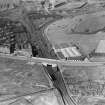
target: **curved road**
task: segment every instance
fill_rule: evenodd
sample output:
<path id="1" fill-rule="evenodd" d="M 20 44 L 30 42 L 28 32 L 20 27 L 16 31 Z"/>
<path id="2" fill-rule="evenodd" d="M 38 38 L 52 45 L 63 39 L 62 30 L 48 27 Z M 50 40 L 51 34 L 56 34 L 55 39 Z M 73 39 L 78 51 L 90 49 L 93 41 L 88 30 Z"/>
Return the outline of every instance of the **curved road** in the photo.
<path id="1" fill-rule="evenodd" d="M 87 55 L 92 51 L 97 48 L 97 46 L 100 40 L 101 40 L 105 39 L 104 33 L 101 33 L 101 34 L 97 32 L 98 29 L 103 28 L 104 28 L 105 24 L 104 19 L 105 16 L 102 14 L 105 14 L 105 13 L 103 10 L 102 12 L 98 12 L 90 14 L 79 15 L 74 17 L 74 18 L 67 17 L 54 22 L 49 25 L 48 26 L 45 30 L 45 32 L 44 30 L 46 36 L 47 36 L 49 40 L 52 44 L 52 45 L 56 47 L 56 45 L 60 46 L 61 44 L 65 43 L 69 45 L 75 44 L 76 45 L 82 50 L 83 54 Z M 93 22 L 93 27 L 92 24 L 91 25 L 91 31 L 94 30 L 96 30 L 97 33 L 92 32 L 90 33 L 92 34 L 87 34 L 84 32 L 77 32 L 76 34 L 75 30 L 79 31 L 77 30 L 83 31 L 88 27 L 89 27 L 89 25 L 85 28 L 86 25 L 87 24 L 90 24 L 89 22 L 88 22 L 85 24 L 86 23 L 82 21 L 89 21 L 89 19 L 92 20 L 91 22 L 92 23 Z M 96 17 L 100 17 L 102 19 L 98 19 L 98 23 L 94 18 Z M 91 19 L 93 18 L 93 20 Z M 84 30 L 82 30 L 83 28 Z"/>

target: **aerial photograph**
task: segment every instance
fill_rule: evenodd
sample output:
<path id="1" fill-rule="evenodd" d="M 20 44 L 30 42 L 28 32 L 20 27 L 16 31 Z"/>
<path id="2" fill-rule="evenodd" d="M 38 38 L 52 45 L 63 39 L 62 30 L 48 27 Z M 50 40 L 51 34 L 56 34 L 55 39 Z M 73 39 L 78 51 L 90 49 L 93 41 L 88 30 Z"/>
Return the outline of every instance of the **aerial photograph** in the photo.
<path id="1" fill-rule="evenodd" d="M 0 105 L 105 105 L 105 0 L 0 0 Z"/>

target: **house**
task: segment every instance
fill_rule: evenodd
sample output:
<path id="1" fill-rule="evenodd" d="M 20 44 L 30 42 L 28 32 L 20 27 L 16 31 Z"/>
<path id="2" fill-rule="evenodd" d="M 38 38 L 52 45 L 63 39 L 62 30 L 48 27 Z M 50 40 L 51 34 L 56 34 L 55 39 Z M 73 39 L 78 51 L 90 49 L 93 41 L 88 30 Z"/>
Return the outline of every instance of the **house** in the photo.
<path id="1" fill-rule="evenodd" d="M 102 61 L 100 62 L 104 61 L 105 61 L 105 40 L 100 40 L 100 41 L 97 47 L 92 55 L 90 59 L 90 61 L 99 61 L 97 62 Z"/>
<path id="2" fill-rule="evenodd" d="M 101 40 L 98 45 L 95 51 L 95 53 L 105 53 L 105 40 Z"/>
<path id="3" fill-rule="evenodd" d="M 54 50 L 59 59 L 62 59 L 66 60 L 64 59 L 69 60 L 74 60 L 75 61 L 84 60 L 84 58 L 77 48 L 74 46 L 70 46 L 66 44 L 62 44 L 61 46 L 57 46 L 53 47 Z"/>

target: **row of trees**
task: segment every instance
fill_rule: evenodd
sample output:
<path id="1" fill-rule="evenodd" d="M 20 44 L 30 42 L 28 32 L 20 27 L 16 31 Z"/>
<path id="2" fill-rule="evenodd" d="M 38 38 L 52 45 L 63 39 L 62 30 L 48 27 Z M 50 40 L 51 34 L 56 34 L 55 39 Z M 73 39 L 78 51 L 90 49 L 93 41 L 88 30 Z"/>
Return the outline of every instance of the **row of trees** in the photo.
<path id="1" fill-rule="evenodd" d="M 21 3 L 21 0 L 0 0 L 0 11 L 7 10 L 7 9 L 11 9 L 17 6 Z"/>

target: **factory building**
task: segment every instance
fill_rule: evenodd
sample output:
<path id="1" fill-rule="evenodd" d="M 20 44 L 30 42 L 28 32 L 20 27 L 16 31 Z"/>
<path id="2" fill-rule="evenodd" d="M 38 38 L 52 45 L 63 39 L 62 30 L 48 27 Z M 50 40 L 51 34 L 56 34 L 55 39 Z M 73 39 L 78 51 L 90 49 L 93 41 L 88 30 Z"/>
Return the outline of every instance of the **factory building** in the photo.
<path id="1" fill-rule="evenodd" d="M 56 46 L 53 48 L 59 59 L 63 59 L 66 60 L 64 59 L 69 60 L 82 61 L 86 58 L 83 56 L 82 55 L 78 49 L 74 46 L 70 46 L 67 44 L 63 44 L 65 46 L 62 46 L 62 44 L 60 46 Z"/>

